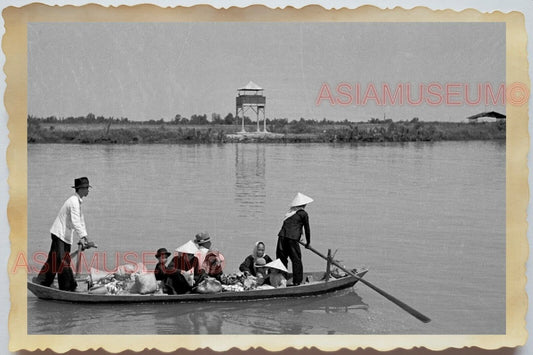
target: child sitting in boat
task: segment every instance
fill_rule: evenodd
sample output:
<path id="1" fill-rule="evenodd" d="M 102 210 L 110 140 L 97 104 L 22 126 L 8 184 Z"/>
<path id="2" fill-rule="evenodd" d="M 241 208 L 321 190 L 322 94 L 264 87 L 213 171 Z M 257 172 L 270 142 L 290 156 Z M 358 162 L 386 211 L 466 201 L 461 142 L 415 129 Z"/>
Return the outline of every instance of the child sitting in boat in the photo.
<path id="1" fill-rule="evenodd" d="M 268 270 L 265 266 L 267 263 L 265 259 L 261 257 L 256 260 L 253 268 L 255 269 L 256 282 L 257 286 L 265 285 L 269 285 L 270 281 L 268 277 Z"/>
<path id="2" fill-rule="evenodd" d="M 270 285 L 276 288 L 282 287 L 286 287 L 287 283 L 284 273 L 287 273 L 288 271 L 279 258 L 269 263 L 263 265 L 265 266 L 258 265 L 258 272 L 262 275 L 267 271 L 269 272 L 263 277 L 258 277 L 257 285 Z"/>
<path id="3" fill-rule="evenodd" d="M 263 241 L 259 241 L 255 243 L 255 244 L 251 255 L 247 256 L 245 260 L 241 264 L 239 267 L 239 270 L 248 276 L 249 275 L 256 276 L 256 270 L 254 264 L 256 264 L 259 259 L 262 259 L 268 263 L 272 261 L 271 257 L 265 254 L 265 245 Z"/>

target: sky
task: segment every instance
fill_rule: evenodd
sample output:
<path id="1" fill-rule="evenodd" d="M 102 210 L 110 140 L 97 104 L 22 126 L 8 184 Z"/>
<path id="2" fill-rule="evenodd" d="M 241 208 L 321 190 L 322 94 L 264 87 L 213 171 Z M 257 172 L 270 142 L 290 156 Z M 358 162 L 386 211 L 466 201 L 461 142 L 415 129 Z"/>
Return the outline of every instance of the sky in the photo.
<path id="1" fill-rule="evenodd" d="M 477 104 L 478 84 L 488 85 L 496 97 L 499 86 L 505 82 L 505 23 L 284 23 L 192 22 L 188 23 L 33 23 L 28 25 L 28 114 L 39 117 L 55 116 L 59 117 L 84 116 L 90 113 L 107 117 L 126 117 L 131 120 L 171 120 L 178 114 L 188 118 L 193 114 L 235 114 L 235 98 L 238 88 L 252 81 L 263 87 L 266 98 L 266 117 L 366 121 L 371 118 L 411 119 L 415 117 L 428 121 L 463 121 L 467 116 L 486 111 L 506 112 L 500 100 L 496 105 L 486 98 L 485 86 L 482 87 L 481 101 Z M 383 102 L 384 85 L 394 94 L 400 84 L 404 101 L 400 104 L 399 99 Z M 434 84 L 432 89 L 438 96 L 428 95 L 428 84 Z M 417 104 L 421 84 L 424 100 Z M 463 98 L 466 86 L 469 91 L 469 102 Z M 447 85 L 451 96 L 446 100 Z"/>

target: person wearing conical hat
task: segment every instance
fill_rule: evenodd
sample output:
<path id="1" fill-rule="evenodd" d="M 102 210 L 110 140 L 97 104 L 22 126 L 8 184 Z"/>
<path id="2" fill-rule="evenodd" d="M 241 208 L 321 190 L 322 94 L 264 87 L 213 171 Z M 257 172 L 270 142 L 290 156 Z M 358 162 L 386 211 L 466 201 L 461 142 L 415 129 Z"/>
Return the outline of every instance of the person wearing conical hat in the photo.
<path id="1" fill-rule="evenodd" d="M 299 192 L 292 201 L 289 210 L 285 215 L 282 227 L 278 234 L 278 240 L 276 250 L 276 258 L 280 260 L 286 268 L 288 265 L 288 259 L 291 260 L 293 275 L 293 285 L 299 285 L 303 280 L 303 267 L 299 242 L 303 232 L 305 234 L 306 242 L 306 248 L 310 247 L 311 237 L 311 233 L 309 223 L 309 218 L 308 214 L 305 210 L 306 205 L 314 201 L 313 199 Z"/>
<path id="2" fill-rule="evenodd" d="M 277 288 L 282 287 L 286 287 L 287 283 L 284 273 L 286 273 L 289 271 L 287 269 L 280 259 L 277 259 L 265 265 L 265 266 L 269 271 L 267 278 L 266 282 L 272 286 Z"/>
<path id="3" fill-rule="evenodd" d="M 168 269 L 172 271 L 179 270 L 189 270 L 194 267 L 194 274 L 199 276 L 200 270 L 200 263 L 198 258 L 199 250 L 196 245 L 193 241 L 189 240 L 189 241 L 175 249 L 176 254 L 168 265 Z"/>
<path id="4" fill-rule="evenodd" d="M 75 178 L 73 188 L 75 189 L 75 193 L 65 201 L 52 225 L 50 232 L 52 241 L 48 257 L 39 274 L 32 280 L 40 285 L 49 286 L 52 284 L 57 272 L 59 289 L 69 291 L 75 291 L 77 284 L 71 266 L 70 250 L 76 236 L 78 240 L 77 243 L 82 246 L 82 250 L 87 248 L 89 243 L 84 218 L 82 211 L 82 199 L 88 195 L 90 186 L 88 177 Z"/>
<path id="5" fill-rule="evenodd" d="M 175 249 L 177 253 L 168 265 L 167 270 L 168 277 L 165 282 L 164 292 L 168 294 L 181 294 L 191 292 L 193 285 L 201 280 L 201 274 L 199 266 L 199 261 L 196 255 L 199 255 L 199 251 L 197 246 L 191 239 L 189 241 Z"/>

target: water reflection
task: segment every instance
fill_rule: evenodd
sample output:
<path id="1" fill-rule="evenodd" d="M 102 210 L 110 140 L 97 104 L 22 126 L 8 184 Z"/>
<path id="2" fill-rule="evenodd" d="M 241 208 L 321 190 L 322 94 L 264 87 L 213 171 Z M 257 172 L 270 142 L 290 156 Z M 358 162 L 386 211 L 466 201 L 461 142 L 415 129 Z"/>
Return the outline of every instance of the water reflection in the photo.
<path id="1" fill-rule="evenodd" d="M 250 144 L 235 144 L 235 173 L 236 177 L 235 184 L 235 200 L 238 206 L 238 213 L 239 217 L 255 217 L 264 213 L 266 194 L 265 190 L 266 186 L 265 171 L 266 170 L 265 145 L 261 144 L 252 145 Z"/>
<path id="2" fill-rule="evenodd" d="M 110 304 L 88 305 L 39 300 L 34 297 L 28 297 L 28 313 L 34 315 L 28 321 L 28 334 L 100 334 L 104 328 L 108 334 L 286 334 L 335 333 L 338 323 L 343 321 L 343 313 L 351 323 L 356 315 L 367 311 L 368 305 L 351 289 L 331 294 L 298 298 L 279 299 L 245 302 L 223 302 L 196 304 L 192 303 L 176 304 Z M 80 325 L 79 319 L 85 320 Z"/>
<path id="3" fill-rule="evenodd" d="M 227 302 L 199 304 L 186 304 L 166 305 L 166 312 L 159 314 L 156 328 L 157 334 L 282 334 L 335 333 L 340 313 L 345 313 L 353 320 L 353 313 L 367 310 L 368 306 L 354 290 L 345 290 L 332 294 L 298 298 L 279 299 L 247 302 Z M 321 328 L 316 328 L 319 323 Z"/>

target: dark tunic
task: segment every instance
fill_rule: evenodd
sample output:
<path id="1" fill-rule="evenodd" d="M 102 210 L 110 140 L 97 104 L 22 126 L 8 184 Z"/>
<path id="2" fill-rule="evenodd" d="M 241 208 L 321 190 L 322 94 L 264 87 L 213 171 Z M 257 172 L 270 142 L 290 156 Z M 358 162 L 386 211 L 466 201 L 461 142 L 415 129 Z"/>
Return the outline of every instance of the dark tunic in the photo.
<path id="1" fill-rule="evenodd" d="M 278 235 L 279 237 L 283 237 L 297 241 L 301 239 L 302 231 L 304 229 L 307 243 L 310 243 L 311 235 L 309 224 L 309 217 L 306 211 L 302 209 L 300 209 L 290 217 L 284 220 L 282 227 Z"/>
<path id="2" fill-rule="evenodd" d="M 157 281 L 158 280 L 164 281 L 167 279 L 169 272 L 168 268 L 163 264 L 159 262 L 160 263 L 157 263 L 155 267 L 154 272 Z"/>
<path id="3" fill-rule="evenodd" d="M 173 258 L 167 267 L 167 273 L 168 275 L 165 281 L 165 293 L 170 294 L 181 294 L 189 292 L 192 290 L 192 286 L 188 284 L 185 278 L 181 273 L 181 271 L 187 271 L 194 267 L 194 276 L 195 284 L 201 281 L 204 276 L 199 267 L 199 259 L 193 255 L 187 254 L 179 254 Z"/>
<path id="4" fill-rule="evenodd" d="M 256 273 L 254 265 L 254 259 L 253 255 L 249 255 L 241 264 L 238 269 L 242 272 L 249 272 L 251 275 L 256 276 Z M 272 262 L 272 258 L 265 254 L 263 257 L 265 259 L 266 263 Z"/>
<path id="5" fill-rule="evenodd" d="M 303 230 L 305 233 L 306 241 L 309 245 L 311 238 L 308 213 L 304 210 L 300 209 L 289 218 L 285 219 L 281 229 L 278 235 L 278 240 L 276 250 L 276 257 L 280 259 L 287 268 L 288 263 L 288 259 L 290 259 L 292 264 L 293 278 L 293 284 L 300 284 L 303 280 L 303 266 L 301 258 L 301 251 L 299 243 Z"/>
<path id="6" fill-rule="evenodd" d="M 175 270 L 180 270 L 187 271 L 194 267 L 194 275 L 198 275 L 200 271 L 199 259 L 195 256 L 190 254 L 177 254 L 171 261 L 166 268 L 171 272 Z"/>

